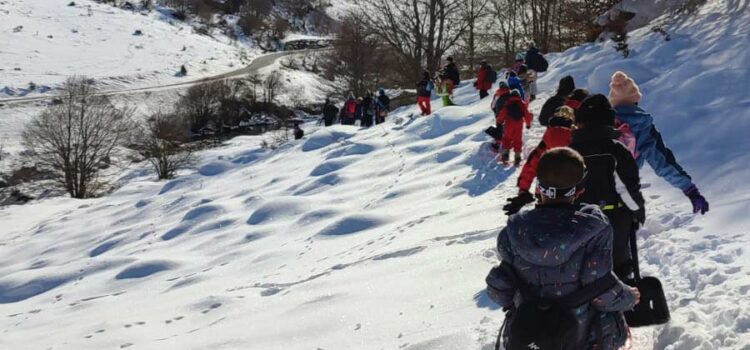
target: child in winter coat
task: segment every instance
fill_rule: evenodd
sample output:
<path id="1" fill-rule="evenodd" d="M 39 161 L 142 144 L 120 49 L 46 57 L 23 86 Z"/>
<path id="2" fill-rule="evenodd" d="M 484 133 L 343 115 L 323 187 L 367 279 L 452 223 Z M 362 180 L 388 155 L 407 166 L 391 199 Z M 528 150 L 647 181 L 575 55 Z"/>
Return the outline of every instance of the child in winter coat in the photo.
<path id="1" fill-rule="evenodd" d="M 417 83 L 417 93 L 418 97 L 417 102 L 423 116 L 431 114 L 431 100 L 432 92 L 434 89 L 434 84 L 430 76 L 429 72 L 424 71 L 422 80 Z"/>
<path id="2" fill-rule="evenodd" d="M 520 66 L 519 70 L 517 72 L 519 79 L 520 79 L 525 92 L 525 99 L 527 103 L 529 103 L 534 100 L 535 100 L 537 92 L 536 76 L 536 72 L 529 69 L 525 64 Z"/>
<path id="3" fill-rule="evenodd" d="M 539 161 L 544 153 L 548 150 L 559 147 L 567 147 L 572 142 L 572 134 L 574 127 L 574 110 L 566 106 L 560 106 L 554 116 L 548 122 L 549 126 L 545 132 L 542 140 L 536 148 L 530 153 L 518 179 L 517 185 L 519 189 L 519 193 L 516 197 L 508 199 L 508 203 L 503 208 L 507 215 L 511 215 L 516 213 L 525 205 L 534 201 L 534 196 L 530 193 L 530 189 L 533 182 L 537 175 L 537 169 Z"/>
<path id="4" fill-rule="evenodd" d="M 492 84 L 495 82 L 491 80 L 492 68 L 483 60 L 479 69 L 477 72 L 477 79 L 475 83 L 476 88 L 479 92 L 480 100 L 488 96 L 489 96 L 488 91 L 492 88 Z"/>
<path id="5" fill-rule="evenodd" d="M 355 125 L 355 118 L 357 110 L 357 102 L 352 93 L 350 95 L 346 102 L 341 110 L 341 119 L 340 117 L 341 124 L 348 125 Z"/>
<path id="6" fill-rule="evenodd" d="M 565 105 L 570 107 L 575 110 L 579 108 L 584 100 L 590 95 L 589 91 L 586 89 L 575 89 L 566 100 Z"/>
<path id="7" fill-rule="evenodd" d="M 508 162 L 510 154 L 510 150 L 513 149 L 515 156 L 515 165 L 519 165 L 521 161 L 521 153 L 523 145 L 523 127 L 525 123 L 527 129 L 530 128 L 533 116 L 528 110 L 527 103 L 523 100 L 519 91 L 513 90 L 505 104 L 498 115 L 496 120 L 497 124 L 503 125 L 504 133 L 503 132 L 502 145 L 503 152 L 501 158 L 503 162 Z"/>
<path id="8" fill-rule="evenodd" d="M 627 286 L 612 274 L 612 255 L 613 233 L 606 217 L 598 207 L 575 205 L 575 199 L 580 194 L 586 171 L 581 155 L 569 148 L 554 148 L 541 157 L 538 167 L 540 202 L 535 209 L 510 216 L 506 227 L 499 234 L 497 244 L 501 265 L 492 269 L 486 279 L 488 295 L 506 311 L 505 325 L 498 341 L 507 349 L 514 339 L 535 331 L 538 336 L 549 336 L 550 329 L 533 330 L 534 323 L 521 330 L 524 334 L 514 333 L 514 322 L 543 322 L 548 320 L 530 320 L 528 314 L 521 314 L 524 303 L 533 303 L 535 298 L 546 300 L 561 300 L 575 296 L 582 298 L 583 304 L 567 307 L 577 322 L 555 325 L 559 327 L 576 327 L 575 336 L 562 339 L 548 339 L 560 348 L 564 341 L 569 348 L 585 350 L 614 350 L 626 344 L 627 332 L 623 312 L 632 309 L 640 297 L 638 290 Z M 523 348 L 533 348 L 524 342 Z"/>
<path id="9" fill-rule="evenodd" d="M 694 213 L 705 214 L 709 209 L 709 203 L 701 194 L 689 175 L 678 163 L 673 153 L 665 144 L 661 135 L 653 123 L 653 117 L 638 106 L 642 96 L 639 88 L 634 81 L 624 73 L 619 71 L 612 75 L 609 98 L 616 112 L 618 125 L 620 130 L 629 130 L 635 137 L 635 149 L 633 154 L 640 169 L 645 162 L 649 163 L 656 173 L 667 181 L 674 187 L 681 190 L 691 201 Z"/>
<path id="10" fill-rule="evenodd" d="M 613 252 L 614 270 L 618 277 L 625 278 L 634 270 L 630 254 L 630 233 L 644 223 L 645 219 L 644 199 L 641 192 L 639 170 L 632 155 L 622 143 L 618 142 L 619 132 L 614 128 L 615 112 L 606 96 L 598 94 L 587 98 L 575 113 L 576 129 L 573 133 L 573 139 L 570 147 L 576 150 L 584 157 L 588 172 L 585 183 L 586 191 L 578 198 L 578 202 L 598 205 L 608 217 L 614 231 L 614 245 Z"/>
<path id="11" fill-rule="evenodd" d="M 524 101 L 526 100 L 525 96 L 525 92 L 522 81 L 520 79 L 515 71 L 510 71 L 509 73 L 508 71 L 508 76 L 507 83 L 511 90 L 518 90 L 521 96 L 521 97 Z"/>
<path id="12" fill-rule="evenodd" d="M 571 93 L 575 90 L 575 83 L 572 76 L 569 75 L 562 78 L 559 82 L 556 94 L 547 100 L 542 107 L 539 117 L 540 124 L 544 126 L 548 126 L 549 120 L 560 106 L 565 105 L 566 100 Z"/>
<path id="13" fill-rule="evenodd" d="M 445 73 L 441 73 L 439 77 L 439 81 L 437 91 L 438 96 L 441 96 L 443 104 L 443 106 L 453 106 L 454 104 L 452 101 L 453 86 L 453 82 Z"/>
<path id="14" fill-rule="evenodd" d="M 376 101 L 376 124 L 380 124 L 385 122 L 385 118 L 386 118 L 390 110 L 390 99 L 383 88 L 379 88 L 379 94 Z"/>

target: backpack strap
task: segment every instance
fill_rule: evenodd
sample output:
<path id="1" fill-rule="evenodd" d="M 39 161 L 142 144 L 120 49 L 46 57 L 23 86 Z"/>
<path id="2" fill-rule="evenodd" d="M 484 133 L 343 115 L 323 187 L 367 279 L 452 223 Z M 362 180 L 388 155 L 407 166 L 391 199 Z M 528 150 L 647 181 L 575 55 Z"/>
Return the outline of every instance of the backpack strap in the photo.
<path id="1" fill-rule="evenodd" d="M 517 288 L 524 300 L 530 301 L 535 300 L 541 300 L 548 301 L 567 308 L 575 308 L 588 303 L 597 297 L 613 287 L 618 283 L 617 278 L 610 272 L 604 276 L 586 285 L 572 293 L 561 298 L 549 299 L 539 298 L 536 294 L 531 291 L 530 287 L 518 274 L 515 268 L 509 262 L 502 261 L 499 268 L 504 274 L 510 278 L 513 286 Z"/>

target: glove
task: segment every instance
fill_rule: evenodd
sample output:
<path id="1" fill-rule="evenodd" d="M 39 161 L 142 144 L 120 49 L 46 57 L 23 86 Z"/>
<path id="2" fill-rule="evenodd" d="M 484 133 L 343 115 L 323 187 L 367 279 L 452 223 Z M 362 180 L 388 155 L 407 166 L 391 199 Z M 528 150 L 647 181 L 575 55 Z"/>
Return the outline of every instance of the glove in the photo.
<path id="1" fill-rule="evenodd" d="M 512 198 L 508 198 L 507 201 L 508 202 L 503 208 L 504 212 L 509 216 L 518 212 L 524 206 L 529 203 L 534 202 L 534 197 L 527 191 L 521 191 L 518 196 Z"/>
<path id="2" fill-rule="evenodd" d="M 694 184 L 687 190 L 683 192 L 690 200 L 692 204 L 693 208 L 693 213 L 701 213 L 702 215 L 709 211 L 709 204 L 705 198 L 700 193 L 698 189 Z"/>
<path id="3" fill-rule="evenodd" d="M 642 207 L 637 210 L 633 212 L 634 217 L 633 218 L 634 221 L 637 229 L 641 227 L 642 227 L 645 222 L 646 216 L 644 207 Z"/>

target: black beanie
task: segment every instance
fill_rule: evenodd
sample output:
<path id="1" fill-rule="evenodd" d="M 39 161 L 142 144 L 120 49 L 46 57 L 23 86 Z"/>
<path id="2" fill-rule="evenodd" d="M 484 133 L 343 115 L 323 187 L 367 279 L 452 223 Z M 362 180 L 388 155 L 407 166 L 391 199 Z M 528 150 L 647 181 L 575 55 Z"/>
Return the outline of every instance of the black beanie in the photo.
<path id="1" fill-rule="evenodd" d="M 601 94 L 596 94 L 585 99 L 575 113 L 576 118 L 576 122 L 580 122 L 591 126 L 599 125 L 608 126 L 614 126 L 616 114 L 607 97 Z"/>
<path id="2" fill-rule="evenodd" d="M 558 96 L 566 97 L 572 93 L 575 89 L 575 84 L 574 80 L 572 76 L 568 75 L 568 76 L 563 77 L 559 82 L 557 93 Z"/>

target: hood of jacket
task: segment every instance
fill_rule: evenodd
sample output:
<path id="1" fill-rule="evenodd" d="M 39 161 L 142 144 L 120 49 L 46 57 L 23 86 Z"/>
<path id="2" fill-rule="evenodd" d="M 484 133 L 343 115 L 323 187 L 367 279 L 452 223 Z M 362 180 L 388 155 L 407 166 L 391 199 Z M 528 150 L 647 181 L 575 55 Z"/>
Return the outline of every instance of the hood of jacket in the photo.
<path id="1" fill-rule="evenodd" d="M 535 210 L 523 212 L 513 216 L 509 223 L 508 238 L 513 252 L 527 262 L 537 266 L 552 267 L 565 264 L 597 234 L 602 231 L 606 224 L 578 211 L 575 205 L 556 205 L 554 206 L 538 206 Z"/>
<path id="2" fill-rule="evenodd" d="M 635 132 L 642 130 L 649 130 L 653 124 L 653 117 L 638 106 L 632 105 L 625 105 L 623 106 L 619 106 L 615 108 L 616 116 L 620 121 L 629 124 L 632 130 Z"/>
<path id="3" fill-rule="evenodd" d="M 556 94 L 557 96 L 566 97 L 572 93 L 576 89 L 574 80 L 572 76 L 569 75 L 564 77 L 559 81 L 558 88 Z"/>

